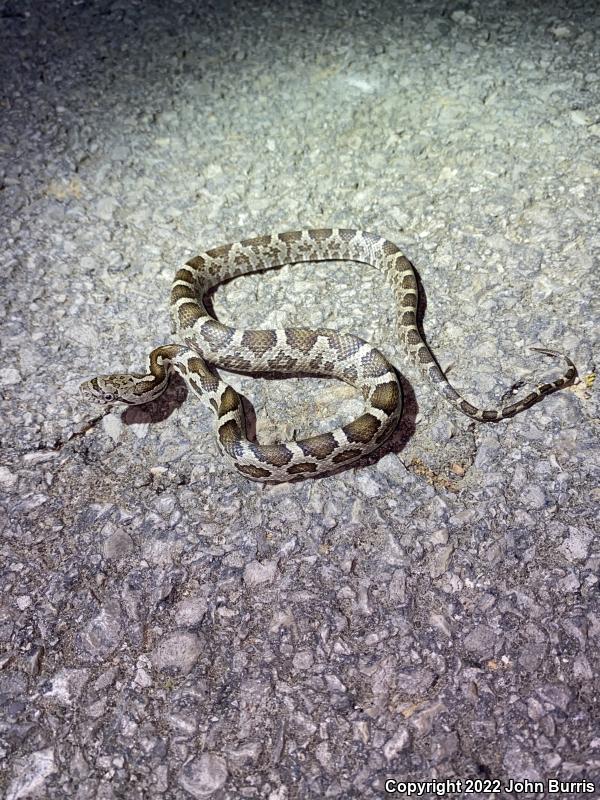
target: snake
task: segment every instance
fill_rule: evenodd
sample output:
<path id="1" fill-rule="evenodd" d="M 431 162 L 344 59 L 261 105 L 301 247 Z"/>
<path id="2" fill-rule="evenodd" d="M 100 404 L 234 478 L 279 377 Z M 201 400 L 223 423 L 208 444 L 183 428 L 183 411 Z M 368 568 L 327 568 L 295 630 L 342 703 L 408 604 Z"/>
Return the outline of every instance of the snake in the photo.
<path id="1" fill-rule="evenodd" d="M 355 229 L 319 228 L 268 234 L 216 247 L 189 259 L 174 275 L 170 297 L 173 343 L 159 346 L 150 353 L 148 372 L 98 375 L 81 384 L 80 395 L 86 400 L 108 405 L 119 403 L 137 406 L 159 398 L 176 372 L 216 417 L 218 448 L 237 472 L 251 480 L 262 482 L 285 482 L 309 476 L 319 476 L 351 464 L 380 447 L 397 428 L 403 408 L 402 388 L 395 368 L 378 349 L 357 336 L 326 328 L 240 329 L 223 324 L 208 312 L 203 301 L 208 291 L 219 284 L 242 275 L 302 262 L 351 261 L 373 266 L 383 273 L 393 292 L 397 311 L 397 332 L 407 357 L 440 394 L 462 413 L 479 422 L 490 423 L 510 418 L 536 404 L 541 398 L 572 383 L 578 373 L 572 359 L 554 350 L 532 347 L 548 356 L 561 356 L 568 364 L 562 377 L 539 385 L 521 400 L 489 409 L 478 408 L 462 397 L 448 381 L 423 338 L 417 323 L 418 285 L 413 265 L 395 244 L 378 235 Z M 241 396 L 222 379 L 216 368 L 245 373 L 309 374 L 336 378 L 358 389 L 364 401 L 363 413 L 347 424 L 306 438 L 265 445 L 248 439 Z"/>

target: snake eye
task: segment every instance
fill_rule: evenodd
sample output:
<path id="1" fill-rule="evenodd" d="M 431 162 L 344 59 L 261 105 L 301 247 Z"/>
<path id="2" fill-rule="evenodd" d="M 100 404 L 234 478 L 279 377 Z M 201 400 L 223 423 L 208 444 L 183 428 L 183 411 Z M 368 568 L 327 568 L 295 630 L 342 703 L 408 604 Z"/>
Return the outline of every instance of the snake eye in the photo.
<path id="1" fill-rule="evenodd" d="M 115 400 L 115 395 L 110 393 L 104 393 L 103 398 L 104 402 L 111 402 Z"/>

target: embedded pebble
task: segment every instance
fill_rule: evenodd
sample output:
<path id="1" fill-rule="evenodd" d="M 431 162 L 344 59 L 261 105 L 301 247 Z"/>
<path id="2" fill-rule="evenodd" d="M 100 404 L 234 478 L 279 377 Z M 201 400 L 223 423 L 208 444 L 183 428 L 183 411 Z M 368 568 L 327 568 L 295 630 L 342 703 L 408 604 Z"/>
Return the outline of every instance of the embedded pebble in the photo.
<path id="1" fill-rule="evenodd" d="M 106 558 L 111 560 L 123 558 L 133 552 L 134 546 L 131 536 L 128 532 L 120 528 L 117 528 L 112 530 L 104 541 L 102 549 L 103 554 Z"/>
<path id="2" fill-rule="evenodd" d="M 18 479 L 18 476 L 12 472 L 8 467 L 4 466 L 0 466 L 0 483 L 6 490 L 10 489 L 16 485 Z"/>
<path id="3" fill-rule="evenodd" d="M 53 746 L 37 751 L 15 761 L 15 771 L 17 775 L 8 786 L 6 800 L 20 800 L 24 798 L 44 796 L 47 779 L 57 772 L 59 768 L 56 763 Z"/>
<path id="4" fill-rule="evenodd" d="M 261 563 L 256 561 L 246 565 L 244 572 L 244 581 L 248 587 L 252 587 L 258 585 L 272 582 L 276 574 L 277 568 L 276 562 L 265 562 Z"/>
<path id="5" fill-rule="evenodd" d="M 397 757 L 399 753 L 403 751 L 409 742 L 409 734 L 406 728 L 401 727 L 384 745 L 383 752 L 387 761 L 391 761 Z"/>
<path id="6" fill-rule="evenodd" d="M 561 553 L 570 561 L 577 561 L 585 559 L 589 552 L 589 546 L 595 535 L 591 529 L 570 527 L 568 536 L 558 548 Z"/>
<path id="7" fill-rule="evenodd" d="M 498 644 L 498 638 L 497 634 L 485 625 L 478 625 L 465 636 L 464 643 L 466 648 L 471 652 L 482 658 L 488 658 L 492 656 Z"/>
<path id="8" fill-rule="evenodd" d="M 19 372 L 16 368 L 12 367 L 5 367 L 0 370 L 0 386 L 11 386 L 19 384 L 21 382 L 22 378 Z"/>
<path id="9" fill-rule="evenodd" d="M 529 509 L 538 510 L 542 509 L 546 504 L 546 497 L 541 487 L 530 483 L 525 490 L 521 493 L 520 498 L 521 502 Z"/>
<path id="10" fill-rule="evenodd" d="M 152 654 L 152 662 L 157 669 L 162 670 L 173 669 L 183 674 L 189 673 L 203 649 L 202 640 L 196 635 L 192 633 L 177 632 L 160 641 Z"/>
<path id="11" fill-rule="evenodd" d="M 179 775 L 179 782 L 187 792 L 196 798 L 204 798 L 209 797 L 224 785 L 227 779 L 228 773 L 225 759 L 213 753 L 204 753 L 199 757 L 191 760 L 185 764 Z"/>
<path id="12" fill-rule="evenodd" d="M 51 678 L 51 686 L 44 694 L 46 698 L 51 698 L 53 701 L 66 706 L 72 705 L 79 697 L 87 681 L 89 674 L 89 670 L 85 669 L 62 669 L 56 675 Z"/>
<path id="13" fill-rule="evenodd" d="M 208 604 L 205 598 L 198 597 L 186 598 L 180 601 L 173 609 L 173 613 L 178 625 L 194 625 L 201 622 L 208 610 Z"/>

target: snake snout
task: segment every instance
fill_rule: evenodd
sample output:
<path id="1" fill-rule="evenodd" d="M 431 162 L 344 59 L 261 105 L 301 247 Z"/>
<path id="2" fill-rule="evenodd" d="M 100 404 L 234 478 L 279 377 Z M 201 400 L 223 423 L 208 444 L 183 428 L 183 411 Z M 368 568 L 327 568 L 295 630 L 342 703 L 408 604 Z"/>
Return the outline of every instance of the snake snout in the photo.
<path id="1" fill-rule="evenodd" d="M 118 393 L 113 389 L 107 388 L 97 377 L 80 383 L 79 392 L 83 399 L 96 403 L 107 404 L 118 401 L 119 397 Z"/>

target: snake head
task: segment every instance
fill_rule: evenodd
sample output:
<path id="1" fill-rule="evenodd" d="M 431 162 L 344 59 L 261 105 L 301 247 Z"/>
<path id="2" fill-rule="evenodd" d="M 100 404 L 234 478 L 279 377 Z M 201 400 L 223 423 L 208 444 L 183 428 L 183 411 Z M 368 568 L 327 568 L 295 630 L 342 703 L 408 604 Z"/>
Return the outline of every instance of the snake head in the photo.
<path id="1" fill-rule="evenodd" d="M 93 378 L 82 383 L 79 388 L 79 392 L 83 399 L 100 404 L 107 405 L 114 403 L 132 403 L 135 392 L 136 382 L 134 376 L 126 374 L 118 375 L 101 375 Z"/>

